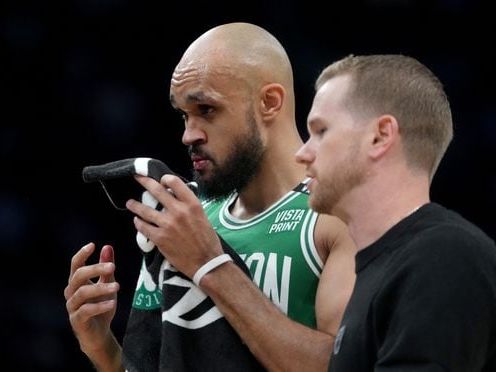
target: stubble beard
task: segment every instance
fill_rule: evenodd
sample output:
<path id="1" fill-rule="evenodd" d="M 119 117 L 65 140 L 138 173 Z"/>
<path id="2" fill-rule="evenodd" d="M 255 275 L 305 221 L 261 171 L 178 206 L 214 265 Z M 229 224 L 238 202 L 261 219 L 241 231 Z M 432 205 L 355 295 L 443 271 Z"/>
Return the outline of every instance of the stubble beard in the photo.
<path id="1" fill-rule="evenodd" d="M 219 165 L 212 159 L 210 159 L 213 165 L 212 174 L 209 178 L 205 178 L 199 171 L 193 171 L 193 180 L 198 183 L 199 194 L 202 199 L 211 200 L 223 199 L 235 191 L 240 192 L 245 188 L 258 172 L 265 150 L 253 115 L 250 111 L 247 115 L 247 124 L 248 128 L 247 133 L 241 135 L 234 140 L 231 145 L 230 152 L 223 163 Z M 195 152 L 194 145 L 190 151 Z"/>
<path id="2" fill-rule="evenodd" d="M 359 157 L 359 151 L 358 146 L 353 146 L 350 150 L 349 155 L 334 167 L 332 173 L 320 177 L 318 181 L 317 186 L 310 195 L 309 204 L 312 209 L 319 213 L 329 214 L 333 214 L 334 209 L 343 198 L 347 194 L 352 190 L 365 182 L 366 172 L 365 166 L 361 161 Z"/>

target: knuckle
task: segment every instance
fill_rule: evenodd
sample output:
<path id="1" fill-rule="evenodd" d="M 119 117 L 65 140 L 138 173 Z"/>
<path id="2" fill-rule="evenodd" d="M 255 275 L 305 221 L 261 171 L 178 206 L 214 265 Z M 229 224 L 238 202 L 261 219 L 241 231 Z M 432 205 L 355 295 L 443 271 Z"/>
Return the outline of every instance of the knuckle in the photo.
<path id="1" fill-rule="evenodd" d="M 166 240 L 168 235 L 165 229 L 168 227 L 166 226 L 162 226 L 165 227 L 161 229 L 157 232 L 156 237 L 157 242 L 161 242 Z"/>
<path id="2" fill-rule="evenodd" d="M 190 207 L 185 207 L 183 208 L 177 209 L 175 212 L 175 217 L 180 224 L 184 223 L 188 218 L 188 215 L 190 215 L 189 208 Z"/>
<path id="3" fill-rule="evenodd" d="M 200 203 L 189 204 L 190 213 L 194 214 L 195 215 L 200 215 L 204 214 L 204 210 Z"/>
<path id="4" fill-rule="evenodd" d="M 72 326 L 75 330 L 77 329 L 79 324 L 83 322 L 83 317 L 81 313 L 81 311 L 75 311 L 70 314 L 69 319 Z"/>
<path id="5" fill-rule="evenodd" d="M 174 186 L 179 185 L 180 181 L 179 177 L 175 176 L 176 175 L 171 175 L 169 183 Z"/>
<path id="6" fill-rule="evenodd" d="M 93 290 L 93 288 L 91 288 L 95 285 L 84 285 L 77 289 L 74 293 L 72 297 L 76 302 L 82 303 L 87 302 L 91 295 Z"/>

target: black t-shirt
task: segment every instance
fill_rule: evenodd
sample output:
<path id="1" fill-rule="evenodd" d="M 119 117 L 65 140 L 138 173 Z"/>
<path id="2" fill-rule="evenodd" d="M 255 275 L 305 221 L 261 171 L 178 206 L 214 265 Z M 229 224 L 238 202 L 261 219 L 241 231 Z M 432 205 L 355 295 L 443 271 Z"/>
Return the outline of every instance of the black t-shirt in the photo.
<path id="1" fill-rule="evenodd" d="M 494 241 L 475 226 L 454 212 L 434 203 L 429 203 L 394 226 L 377 241 L 356 255 L 357 278 L 353 293 L 344 315 L 331 357 L 330 372 L 378 371 L 496 371 L 496 247 Z"/>

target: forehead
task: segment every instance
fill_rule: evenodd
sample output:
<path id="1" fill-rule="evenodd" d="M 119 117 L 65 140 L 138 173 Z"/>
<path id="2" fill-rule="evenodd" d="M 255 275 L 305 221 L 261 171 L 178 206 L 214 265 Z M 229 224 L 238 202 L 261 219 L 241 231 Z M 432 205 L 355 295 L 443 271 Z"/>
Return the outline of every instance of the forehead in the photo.
<path id="1" fill-rule="evenodd" d="M 176 67 L 171 79 L 170 92 L 171 103 L 179 105 L 198 102 L 213 101 L 220 101 L 231 98 L 239 91 L 239 85 L 236 78 L 227 66 L 214 65 L 203 62 L 196 62 L 192 63 L 181 64 Z"/>
<path id="2" fill-rule="evenodd" d="M 323 117 L 331 117 L 346 110 L 345 101 L 350 83 L 352 79 L 347 75 L 339 75 L 341 76 L 334 77 L 324 83 L 318 90 L 315 95 L 313 102 L 312 107 L 308 116 L 308 121 L 309 123 Z"/>

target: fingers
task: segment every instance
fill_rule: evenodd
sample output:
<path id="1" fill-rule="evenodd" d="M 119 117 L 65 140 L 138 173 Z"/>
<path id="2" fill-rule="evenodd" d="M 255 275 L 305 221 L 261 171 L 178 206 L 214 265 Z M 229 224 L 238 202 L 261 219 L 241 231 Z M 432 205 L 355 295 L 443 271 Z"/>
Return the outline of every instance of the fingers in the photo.
<path id="1" fill-rule="evenodd" d="M 175 199 L 174 195 L 158 182 L 153 179 L 149 177 L 139 176 L 135 176 L 136 180 L 156 198 L 164 207 L 168 208 L 169 204 L 173 203 Z"/>
<path id="2" fill-rule="evenodd" d="M 77 330 L 77 325 L 82 325 L 88 322 L 92 318 L 98 315 L 111 311 L 115 311 L 117 304 L 116 299 L 112 299 L 108 300 L 95 303 L 86 303 L 75 310 L 69 309 L 69 305 L 67 305 L 67 309 L 69 313 L 69 319 L 75 330 Z"/>
<path id="3" fill-rule="evenodd" d="M 90 243 L 79 250 L 73 257 L 71 261 L 71 271 L 68 284 L 64 291 L 66 302 L 66 307 L 71 325 L 81 345 L 91 343 L 101 335 L 108 332 L 109 326 L 117 307 L 117 293 L 120 285 L 114 279 L 115 268 L 113 247 L 109 245 L 105 245 L 100 252 L 99 262 L 94 264 L 87 264 L 88 259 L 95 249 L 95 245 Z M 99 278 L 98 282 L 93 282 L 95 278 Z"/>
<path id="4" fill-rule="evenodd" d="M 114 254 L 113 247 L 109 245 L 104 245 L 100 253 L 100 258 L 99 262 L 102 263 L 113 263 L 115 268 L 114 259 Z M 107 283 L 114 282 L 115 280 L 114 272 L 113 270 L 110 274 L 106 275 L 101 275 L 99 281 L 103 283 Z"/>
<path id="5" fill-rule="evenodd" d="M 159 237 L 164 237 L 165 231 L 162 230 L 147 222 L 143 220 L 138 217 L 134 217 L 133 222 L 135 227 L 137 231 L 144 235 L 147 239 L 149 239 L 156 244 Z"/>
<path id="6" fill-rule="evenodd" d="M 170 189 L 178 200 L 187 202 L 190 201 L 197 200 L 196 196 L 193 192 L 179 177 L 173 175 L 165 174 L 161 179 L 161 184 L 166 187 Z"/>
<path id="7" fill-rule="evenodd" d="M 131 199 L 126 202 L 126 208 L 142 219 L 158 226 L 163 219 L 164 215 L 161 211 L 158 211 L 142 203 L 136 201 L 136 200 Z"/>
<path id="8" fill-rule="evenodd" d="M 184 211 L 184 206 L 197 206 L 201 209 L 201 205 L 195 194 L 189 188 L 179 177 L 170 175 L 163 176 L 160 184 L 152 178 L 140 176 L 136 177 L 137 181 L 151 193 L 162 205 L 169 213 Z M 166 215 L 164 213 L 144 204 L 131 199 L 127 201 L 126 206 L 129 210 L 142 219 L 145 222 L 137 224 L 147 230 L 153 230 L 153 226 L 148 226 L 143 223 L 147 223 L 157 226 L 161 226 L 167 223 Z M 147 232 L 138 230 L 149 238 L 151 237 Z"/>
<path id="9" fill-rule="evenodd" d="M 177 176 L 166 174 L 161 179 L 160 183 L 149 177 L 139 176 L 135 176 L 136 180 L 146 189 L 167 209 L 173 206 L 175 201 L 177 200 L 185 202 L 193 201 L 197 201 L 197 198 L 193 191 Z"/>
<path id="10" fill-rule="evenodd" d="M 93 284 L 92 279 L 99 278 L 99 282 L 107 283 L 114 282 L 115 278 L 114 273 L 115 269 L 113 248 L 109 245 L 103 247 L 100 253 L 100 261 L 98 264 L 90 265 L 86 265 L 86 262 L 95 249 L 95 243 L 89 243 L 81 248 L 71 259 L 71 267 L 68 284 L 64 290 L 64 295 L 66 300 L 69 300 L 79 288 L 85 285 Z"/>
<path id="11" fill-rule="evenodd" d="M 105 263 L 99 263 L 97 264 L 79 267 L 74 273 L 70 279 L 68 284 L 64 291 L 64 295 L 67 300 L 74 295 L 77 290 L 83 286 L 88 285 L 95 285 L 90 279 L 105 277 L 107 280 L 114 277 L 115 264 L 111 262 L 107 262 Z M 98 282 L 106 282 L 101 280 Z"/>
<path id="12" fill-rule="evenodd" d="M 86 261 L 91 255 L 93 252 L 95 248 L 95 244 L 93 243 L 89 243 L 81 248 L 72 258 L 71 261 L 71 266 L 70 270 L 69 281 L 71 281 L 71 279 L 76 271 L 81 267 L 85 265 Z"/>
<path id="13" fill-rule="evenodd" d="M 111 283 L 97 283 L 87 284 L 78 288 L 74 293 L 74 294 L 67 299 L 66 306 L 68 313 L 71 314 L 77 311 L 82 311 L 91 315 L 97 314 L 111 309 L 116 299 L 117 293 L 119 289 L 119 285 L 116 281 Z"/>
<path id="14" fill-rule="evenodd" d="M 100 263 L 109 262 L 114 262 L 114 254 L 113 247 L 109 245 L 104 245 L 100 253 Z"/>
<path id="15" fill-rule="evenodd" d="M 76 316 L 82 319 L 86 319 L 90 317 L 112 309 L 116 306 L 116 298 L 119 285 L 114 278 L 115 269 L 113 248 L 109 245 L 104 246 L 100 253 L 100 262 L 92 265 L 85 265 L 86 260 L 96 247 L 92 243 L 84 247 L 73 256 L 71 268 L 71 275 L 67 286 L 64 291 L 64 295 L 66 299 L 66 307 L 71 317 Z M 91 280 L 99 277 L 98 284 Z"/>

